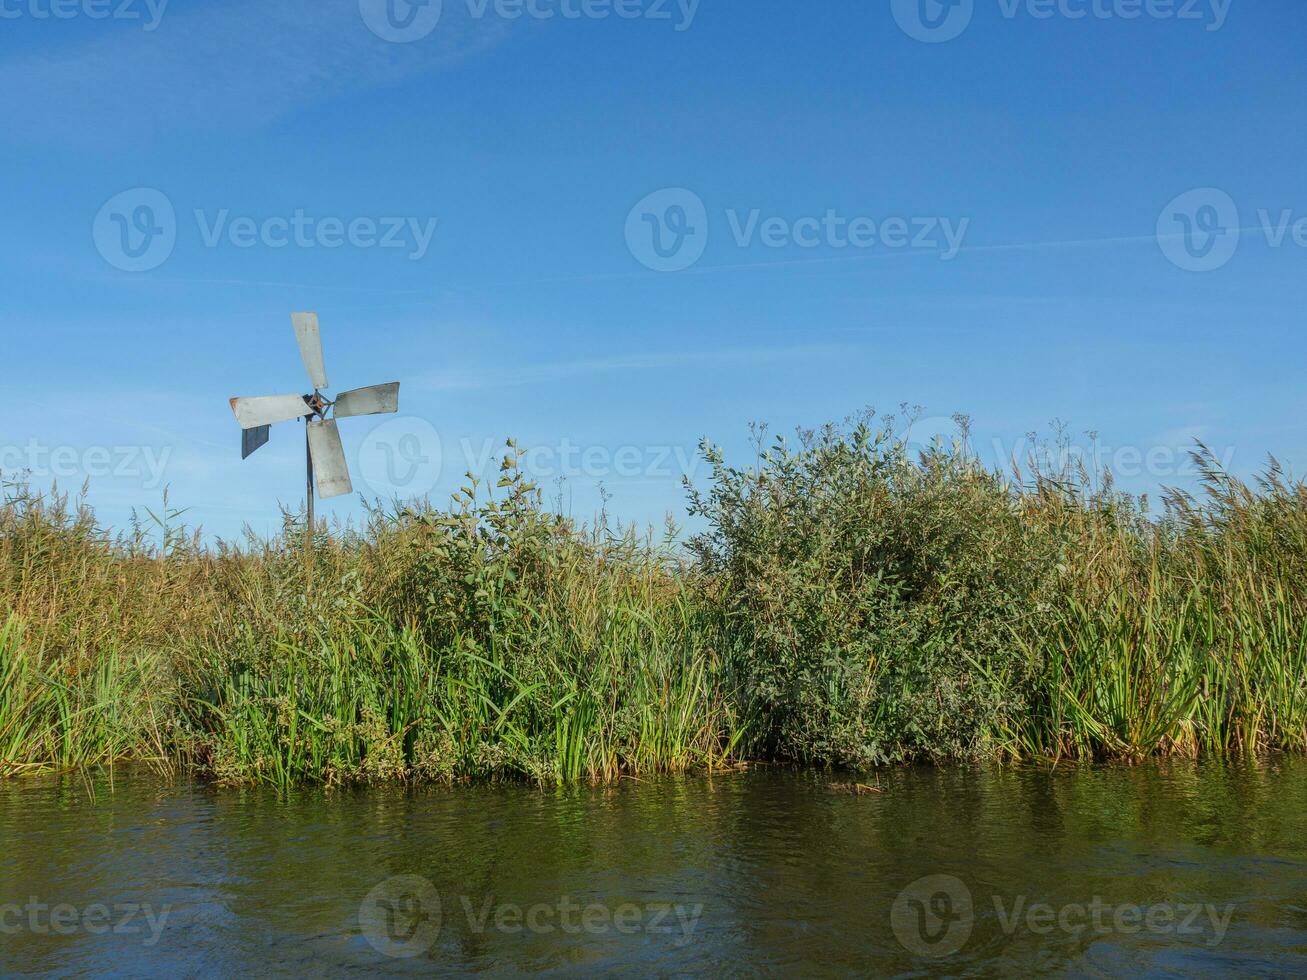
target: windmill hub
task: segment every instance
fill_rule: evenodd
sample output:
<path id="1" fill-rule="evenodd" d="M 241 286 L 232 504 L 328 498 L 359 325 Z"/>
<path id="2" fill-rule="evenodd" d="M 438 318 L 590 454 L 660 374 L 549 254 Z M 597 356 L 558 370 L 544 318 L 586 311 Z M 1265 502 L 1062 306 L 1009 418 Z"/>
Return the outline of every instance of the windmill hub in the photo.
<path id="1" fill-rule="evenodd" d="M 303 396 L 305 402 L 310 409 L 312 409 L 312 413 L 320 418 L 325 416 L 326 409 L 333 404 L 333 403 L 321 395 L 321 393 L 315 390 L 313 394 Z"/>

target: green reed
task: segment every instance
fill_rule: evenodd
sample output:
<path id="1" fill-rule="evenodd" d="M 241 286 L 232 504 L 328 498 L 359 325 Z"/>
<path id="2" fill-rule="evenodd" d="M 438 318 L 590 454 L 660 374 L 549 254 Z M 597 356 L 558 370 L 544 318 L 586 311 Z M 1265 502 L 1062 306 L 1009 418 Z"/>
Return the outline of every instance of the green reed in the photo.
<path id="1" fill-rule="evenodd" d="M 1102 478 L 1037 454 L 1010 475 L 984 469 L 968 448 L 964 421 L 957 440 L 916 453 L 870 417 L 759 445 L 752 468 L 734 468 L 708 444 L 709 485 L 687 488 L 700 531 L 686 542 L 598 524 L 584 529 L 544 508 L 511 443 L 495 487 L 471 478 L 444 510 L 423 501 L 371 508 L 361 529 L 318 529 L 308 564 L 297 514 L 271 539 L 205 546 L 167 505 L 117 537 L 100 529 L 88 508 L 11 484 L 0 507 L 0 776 L 142 759 L 182 765 L 230 783 L 501 779 L 562 783 L 725 767 L 753 758 L 857 766 L 909 760 L 1143 759 L 1149 756 L 1307 751 L 1307 492 L 1272 463 L 1253 487 L 1232 478 L 1198 446 L 1205 486 L 1196 497 L 1172 492 L 1158 515 Z"/>

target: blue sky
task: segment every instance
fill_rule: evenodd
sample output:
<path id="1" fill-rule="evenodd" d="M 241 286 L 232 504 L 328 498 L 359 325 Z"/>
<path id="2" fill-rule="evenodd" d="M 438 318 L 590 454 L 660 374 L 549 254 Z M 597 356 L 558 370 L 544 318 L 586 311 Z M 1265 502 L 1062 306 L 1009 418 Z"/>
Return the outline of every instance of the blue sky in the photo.
<path id="1" fill-rule="evenodd" d="M 0 2 L 2 203 L 0 320 L 10 372 L 0 394 L 0 466 L 73 485 L 87 477 L 101 518 L 121 525 L 133 505 L 157 505 L 162 488 L 212 535 L 273 527 L 279 503 L 301 499 L 303 438 L 293 422 L 274 429 L 271 444 L 243 463 L 228 396 L 305 390 L 288 314 L 318 311 L 333 390 L 400 379 L 401 415 L 341 422 L 358 492 L 429 492 L 440 501 L 514 435 L 547 494 L 580 519 L 595 513 L 603 484 L 615 516 L 653 525 L 685 512 L 680 480 L 705 434 L 747 462 L 750 419 L 781 432 L 907 401 L 923 406 L 927 437 L 954 411 L 971 414 L 977 449 L 996 458 L 1059 418 L 1074 436 L 1097 430 L 1102 457 L 1132 490 L 1193 482 L 1179 452 L 1201 437 L 1246 475 L 1272 451 L 1298 473 L 1307 468 L 1303 270 L 1307 267 L 1307 65 L 1301 57 L 1307 8 L 1289 0 L 913 0 L 828 4 L 655 0 L 448 1 L 416 8 L 398 0 L 61 1 Z M 322 502 L 319 512 L 345 520 L 361 511 L 355 497 Z"/>

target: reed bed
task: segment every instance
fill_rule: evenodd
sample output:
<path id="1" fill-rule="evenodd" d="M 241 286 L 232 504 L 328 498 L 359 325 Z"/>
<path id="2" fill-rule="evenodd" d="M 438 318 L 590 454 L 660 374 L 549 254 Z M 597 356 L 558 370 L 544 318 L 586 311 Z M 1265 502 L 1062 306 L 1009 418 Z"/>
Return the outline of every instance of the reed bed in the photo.
<path id="1" fill-rule="evenodd" d="M 11 482 L 0 505 L 0 777 L 136 759 L 237 783 L 524 779 L 545 783 L 604 781 L 768 759 L 858 767 L 904 761 L 1114 759 L 1307 751 L 1307 490 L 1272 463 L 1252 487 L 1229 476 L 1198 446 L 1205 487 L 1197 497 L 1171 492 L 1157 515 L 1101 478 L 1035 457 L 1009 474 L 983 468 L 960 438 L 916 454 L 891 434 L 899 426 L 867 416 L 759 446 L 753 467 L 735 468 L 705 442 L 711 480 L 686 491 L 700 532 L 686 541 L 597 525 L 584 529 L 544 508 L 511 443 L 495 488 L 471 479 L 444 510 L 424 501 L 373 507 L 359 530 L 317 528 L 310 564 L 297 514 L 274 539 L 205 545 L 168 506 L 117 535 L 100 528 L 87 507 Z"/>

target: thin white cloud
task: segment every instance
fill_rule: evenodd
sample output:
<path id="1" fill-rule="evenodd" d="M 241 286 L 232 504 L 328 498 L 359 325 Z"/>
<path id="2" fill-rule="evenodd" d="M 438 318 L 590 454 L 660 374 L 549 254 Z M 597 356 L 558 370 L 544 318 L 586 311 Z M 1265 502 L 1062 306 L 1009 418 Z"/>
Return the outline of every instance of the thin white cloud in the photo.
<path id="1" fill-rule="evenodd" d="M 717 367 L 845 353 L 850 349 L 845 345 L 826 344 L 768 348 L 757 347 L 704 351 L 657 352 L 534 364 L 479 366 L 459 366 L 417 378 L 412 384 L 420 390 L 457 390 L 490 389 L 555 382 L 574 378 L 623 372 L 674 369 L 688 370 L 697 367 Z"/>
<path id="2" fill-rule="evenodd" d="M 501 41 L 513 24 L 499 17 L 470 18 L 463 5 L 450 4 L 432 34 L 411 44 L 388 43 L 371 32 L 362 19 L 357 0 L 236 0 L 197 7 L 170 4 L 157 29 L 149 32 L 108 21 L 100 38 L 20 53 L 0 60 L 0 85 L 7 94 L 0 109 L 0 124 L 8 138 L 60 139 L 79 143 L 128 143 L 181 130 L 245 130 L 265 125 L 300 107 L 329 99 L 349 90 L 379 86 L 452 65 Z"/>

